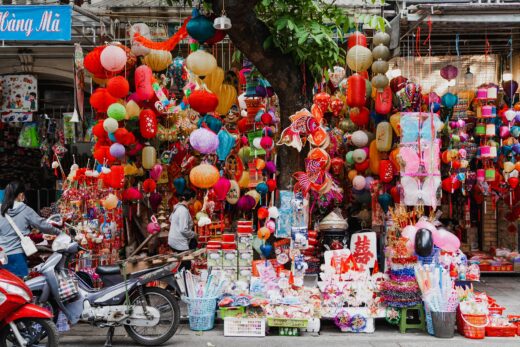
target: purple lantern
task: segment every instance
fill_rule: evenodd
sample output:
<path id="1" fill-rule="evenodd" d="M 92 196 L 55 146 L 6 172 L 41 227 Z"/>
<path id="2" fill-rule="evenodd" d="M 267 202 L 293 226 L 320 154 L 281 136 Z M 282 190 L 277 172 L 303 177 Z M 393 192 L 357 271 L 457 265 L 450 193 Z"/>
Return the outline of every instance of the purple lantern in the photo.
<path id="1" fill-rule="evenodd" d="M 510 99 L 513 97 L 517 90 L 519 85 L 518 84 L 517 82 L 513 80 L 508 80 L 510 81 L 506 81 L 502 82 L 502 85 L 504 92 L 509 98 Z"/>
<path id="2" fill-rule="evenodd" d="M 219 139 L 217 135 L 213 132 L 205 128 L 199 128 L 191 133 L 189 138 L 190 144 L 195 150 L 203 154 L 215 153 L 219 145 Z"/>
<path id="3" fill-rule="evenodd" d="M 458 68 L 450 64 L 448 65 L 447 65 L 440 70 L 440 73 L 441 77 L 449 81 L 457 77 L 458 73 Z"/>
<path id="4" fill-rule="evenodd" d="M 123 158 L 125 155 L 125 147 L 122 145 L 118 143 L 115 143 L 111 145 L 109 151 L 111 156 L 112 156 L 119 159 Z"/>

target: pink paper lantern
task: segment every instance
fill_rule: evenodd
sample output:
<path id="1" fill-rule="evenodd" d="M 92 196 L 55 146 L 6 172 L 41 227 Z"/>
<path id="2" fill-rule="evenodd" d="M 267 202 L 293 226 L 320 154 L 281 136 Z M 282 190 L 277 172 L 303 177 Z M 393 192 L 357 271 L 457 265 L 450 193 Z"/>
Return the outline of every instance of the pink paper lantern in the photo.
<path id="1" fill-rule="evenodd" d="M 107 70 L 113 72 L 117 72 L 122 70 L 125 66 L 127 61 L 127 57 L 126 53 L 123 49 L 115 45 L 111 45 L 104 48 L 100 56 L 101 65 Z"/>
<path id="2" fill-rule="evenodd" d="M 458 68 L 450 64 L 448 65 L 447 65 L 440 70 L 440 73 L 441 77 L 449 81 L 457 77 L 458 73 Z"/>
<path id="3" fill-rule="evenodd" d="M 190 144 L 195 150 L 203 154 L 215 153 L 219 145 L 219 140 L 217 135 L 212 131 L 205 128 L 201 128 L 196 130 L 191 133 L 189 138 Z"/>
<path id="4" fill-rule="evenodd" d="M 231 183 L 227 178 L 221 177 L 213 187 L 213 190 L 218 200 L 221 201 L 225 200 L 228 193 L 231 187 Z"/>
<path id="5" fill-rule="evenodd" d="M 150 176 L 153 180 L 158 181 L 161 175 L 163 170 L 162 165 L 158 164 L 155 164 L 151 170 L 150 172 Z"/>

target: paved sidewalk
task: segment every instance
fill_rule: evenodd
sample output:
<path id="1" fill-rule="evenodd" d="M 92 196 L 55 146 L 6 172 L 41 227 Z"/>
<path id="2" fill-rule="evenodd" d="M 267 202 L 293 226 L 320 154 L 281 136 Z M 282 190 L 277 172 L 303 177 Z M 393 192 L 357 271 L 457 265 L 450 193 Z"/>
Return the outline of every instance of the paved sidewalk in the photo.
<path id="1" fill-rule="evenodd" d="M 223 337 L 223 325 L 217 325 L 211 332 L 197 333 L 190 330 L 187 325 L 181 325 L 175 335 L 165 346 L 181 347 L 185 346 L 202 347 L 250 347 L 254 346 L 287 347 L 314 347 L 352 346 L 361 347 L 452 347 L 471 346 L 502 347 L 520 347 L 520 337 L 510 338 L 487 338 L 483 340 L 470 340 L 458 335 L 454 339 L 444 340 L 429 336 L 421 332 L 402 334 L 398 332 L 395 326 L 388 325 L 384 320 L 377 320 L 375 334 L 360 334 L 342 333 L 336 328 L 330 324 L 325 323 L 320 334 L 315 336 L 310 334 L 298 337 L 289 337 L 269 336 L 265 338 L 241 338 Z M 520 313 L 520 277 L 492 277 L 488 276 L 480 283 L 476 284 L 476 289 L 486 292 L 507 308 L 506 314 Z M 78 325 L 62 336 L 60 346 L 103 346 L 106 330 L 93 328 L 87 325 Z M 137 346 L 126 335 L 124 329 L 117 329 L 114 338 L 114 346 Z"/>

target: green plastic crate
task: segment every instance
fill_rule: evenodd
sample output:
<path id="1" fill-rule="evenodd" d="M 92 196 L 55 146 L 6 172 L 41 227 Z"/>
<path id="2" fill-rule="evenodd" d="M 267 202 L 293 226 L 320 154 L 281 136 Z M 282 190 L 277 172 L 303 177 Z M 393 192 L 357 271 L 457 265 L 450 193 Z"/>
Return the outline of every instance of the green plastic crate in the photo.
<path id="1" fill-rule="evenodd" d="M 227 317 L 235 317 L 241 314 L 245 313 L 245 307 L 241 306 L 237 307 L 225 307 L 219 308 L 220 313 L 220 317 L 223 319 Z"/>
<path id="2" fill-rule="evenodd" d="M 306 328 L 308 323 L 308 319 L 295 319 L 275 318 L 268 318 L 267 321 L 269 326 L 272 327 L 280 327 L 299 328 Z"/>

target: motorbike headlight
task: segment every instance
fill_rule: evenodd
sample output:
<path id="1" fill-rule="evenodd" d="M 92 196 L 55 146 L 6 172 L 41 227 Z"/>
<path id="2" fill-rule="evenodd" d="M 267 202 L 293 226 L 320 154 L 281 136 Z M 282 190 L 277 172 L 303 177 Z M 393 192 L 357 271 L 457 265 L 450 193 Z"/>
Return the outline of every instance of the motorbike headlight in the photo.
<path id="1" fill-rule="evenodd" d="M 31 299 L 30 295 L 28 294 L 26 290 L 18 286 L 4 282 L 0 281 L 0 288 L 4 289 L 8 294 L 16 295 L 20 296 L 26 300 L 26 301 L 30 301 Z"/>

